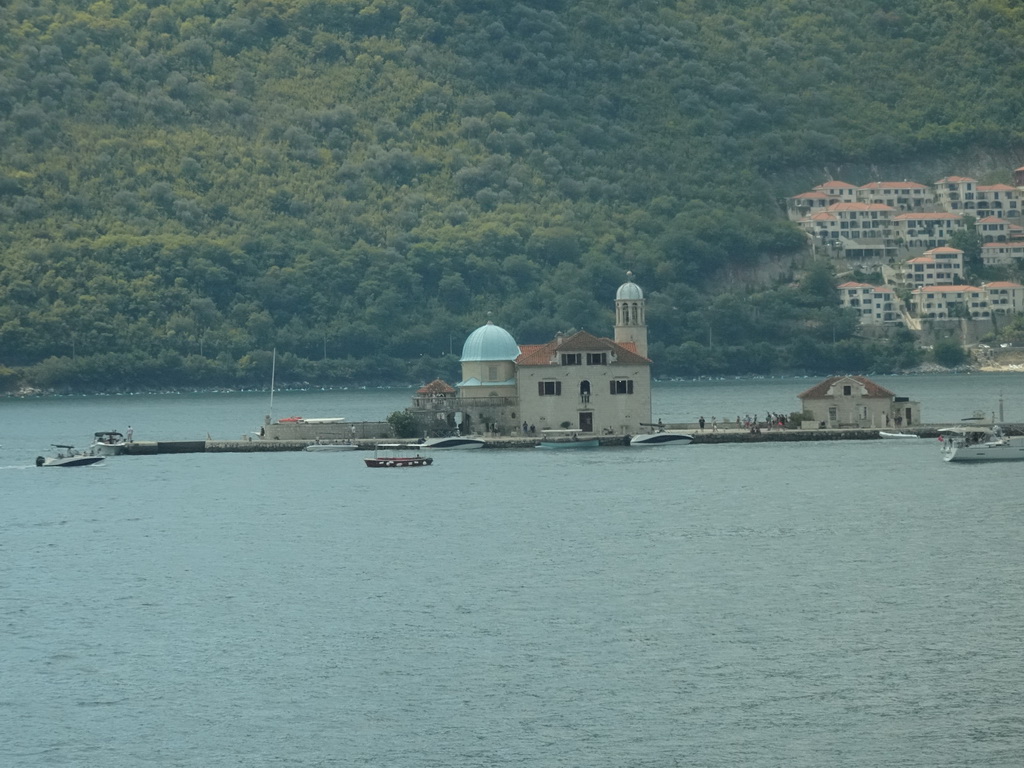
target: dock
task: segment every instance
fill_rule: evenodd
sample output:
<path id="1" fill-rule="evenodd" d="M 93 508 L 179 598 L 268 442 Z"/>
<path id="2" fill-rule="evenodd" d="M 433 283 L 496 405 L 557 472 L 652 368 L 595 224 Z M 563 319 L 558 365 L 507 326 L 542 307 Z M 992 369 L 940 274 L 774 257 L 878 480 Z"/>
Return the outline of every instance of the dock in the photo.
<path id="1" fill-rule="evenodd" d="M 124 455 L 136 456 L 193 453 L 251 453 L 300 451 L 317 441 L 308 439 L 245 439 L 223 440 L 136 441 L 125 445 Z M 710 445 L 740 443 L 801 442 L 849 440 L 879 440 L 881 430 L 874 428 L 790 429 L 780 428 L 753 433 L 746 429 L 720 428 L 716 430 L 693 431 L 694 445 Z M 483 449 L 512 449 L 536 447 L 540 442 L 540 437 L 532 436 L 482 436 L 486 443 Z M 940 428 L 953 425 L 927 425 L 901 430 L 922 438 L 937 439 Z M 601 447 L 623 447 L 629 445 L 629 435 L 604 435 L 599 437 Z M 372 450 L 380 440 L 374 439 L 353 440 L 359 450 Z M 1024 425 L 1005 425 L 1008 434 L 1024 434 Z M 419 441 L 387 438 L 388 442 L 403 443 L 413 446 Z"/>

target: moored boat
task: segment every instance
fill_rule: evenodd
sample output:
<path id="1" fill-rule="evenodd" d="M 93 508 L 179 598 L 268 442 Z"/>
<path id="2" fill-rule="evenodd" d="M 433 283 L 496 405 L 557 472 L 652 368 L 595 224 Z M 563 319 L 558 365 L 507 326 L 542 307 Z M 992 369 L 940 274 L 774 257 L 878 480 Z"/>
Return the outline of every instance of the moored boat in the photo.
<path id="1" fill-rule="evenodd" d="M 325 443 L 321 442 L 317 442 L 312 444 L 305 446 L 304 451 L 309 452 L 341 452 L 355 450 L 359 447 L 356 444 L 349 442 L 334 443 L 330 442 Z"/>
<path id="2" fill-rule="evenodd" d="M 1020 461 L 1024 461 L 1024 436 L 1008 437 L 999 425 L 988 427 L 981 426 L 945 428 L 940 430 L 941 454 L 944 461 L 951 462 Z"/>
<path id="3" fill-rule="evenodd" d="M 103 456 L 92 455 L 75 450 L 73 446 L 56 444 L 52 446 L 58 450 L 56 457 L 48 457 L 38 456 L 35 461 L 37 467 L 72 467 L 93 465 L 104 460 Z"/>
<path id="4" fill-rule="evenodd" d="M 630 446 L 638 446 L 643 447 L 673 445 L 688 445 L 694 441 L 693 435 L 675 432 L 670 432 L 664 431 L 651 434 L 642 434 L 633 436 L 630 440 Z"/>
<path id="5" fill-rule="evenodd" d="M 127 444 L 123 434 L 116 431 L 94 432 L 94 440 L 90 447 L 91 454 L 106 456 L 115 456 L 123 453 Z"/>
<path id="6" fill-rule="evenodd" d="M 429 457 L 423 457 L 413 451 L 411 447 L 404 444 L 378 444 L 375 449 L 373 458 L 364 458 L 365 465 L 372 468 L 401 468 L 427 466 L 433 463 L 433 459 Z"/>
<path id="7" fill-rule="evenodd" d="M 880 430 L 878 434 L 881 439 L 919 439 L 918 435 L 910 433 L 882 431 Z"/>
<path id="8" fill-rule="evenodd" d="M 567 429 L 546 429 L 542 431 L 542 438 L 537 448 L 554 449 L 595 448 L 600 446 L 599 438 L 594 437 L 581 438 L 582 430 L 569 428 Z"/>
<path id="9" fill-rule="evenodd" d="M 457 450 L 477 449 L 484 447 L 485 441 L 478 438 L 455 436 L 453 437 L 443 437 L 429 438 L 419 444 L 419 448 L 430 449 Z"/>

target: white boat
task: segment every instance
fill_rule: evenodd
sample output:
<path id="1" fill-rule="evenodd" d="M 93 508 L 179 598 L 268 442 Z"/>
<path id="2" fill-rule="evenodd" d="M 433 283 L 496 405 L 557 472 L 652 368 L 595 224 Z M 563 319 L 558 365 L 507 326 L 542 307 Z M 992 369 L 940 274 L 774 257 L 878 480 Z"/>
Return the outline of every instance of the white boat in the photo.
<path id="1" fill-rule="evenodd" d="M 92 455 L 82 452 L 76 451 L 73 446 L 53 444 L 59 453 L 54 457 L 48 457 L 38 456 L 35 462 L 37 467 L 71 467 L 92 465 L 104 460 L 103 456 Z"/>
<path id="2" fill-rule="evenodd" d="M 664 431 L 651 434 L 642 434 L 633 436 L 630 440 L 630 446 L 639 446 L 643 447 L 650 446 L 677 445 L 688 445 L 694 441 L 694 437 L 688 434 Z"/>
<path id="3" fill-rule="evenodd" d="M 315 443 L 305 446 L 304 451 L 311 452 L 338 452 L 356 450 L 359 446 L 349 442 L 344 443 Z"/>
<path id="4" fill-rule="evenodd" d="M 537 447 L 545 449 L 566 449 L 589 448 L 597 448 L 600 444 L 599 439 L 595 438 L 586 440 L 573 439 L 548 440 L 541 441 Z"/>
<path id="5" fill-rule="evenodd" d="M 878 432 L 880 438 L 887 439 L 919 439 L 918 435 L 910 433 L 881 431 Z"/>
<path id="6" fill-rule="evenodd" d="M 990 427 L 981 426 L 945 428 L 939 430 L 942 443 L 941 452 L 943 460 L 949 462 L 1020 461 L 1024 461 L 1024 437 L 1008 437 L 997 424 Z"/>
<path id="7" fill-rule="evenodd" d="M 420 448 L 429 449 L 460 450 L 476 449 L 484 447 L 485 441 L 478 438 L 456 436 L 454 437 L 443 437 L 429 438 L 419 445 Z"/>
<path id="8" fill-rule="evenodd" d="M 103 456 L 115 456 L 124 453 L 127 444 L 123 434 L 115 431 L 94 432 L 94 440 L 90 447 L 90 453 Z"/>
<path id="9" fill-rule="evenodd" d="M 568 428 L 566 429 L 548 429 L 542 430 L 542 438 L 537 448 L 552 449 L 595 448 L 600 446 L 599 438 L 594 437 L 580 437 L 586 434 L 577 428 Z"/>

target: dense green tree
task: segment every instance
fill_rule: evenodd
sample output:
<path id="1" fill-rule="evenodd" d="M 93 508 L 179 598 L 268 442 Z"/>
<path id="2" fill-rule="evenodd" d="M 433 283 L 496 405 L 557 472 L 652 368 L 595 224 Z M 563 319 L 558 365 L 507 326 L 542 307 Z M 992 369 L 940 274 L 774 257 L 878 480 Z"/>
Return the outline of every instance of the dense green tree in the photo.
<path id="1" fill-rule="evenodd" d="M 852 181 L 971 170 L 963 158 L 995 157 L 1009 165 L 1024 139 L 1024 63 L 1016 52 L 1024 31 L 1024 10 L 1006 3 L 852 0 L 844 4 L 743 3 L 445 2 L 250 2 L 84 3 L 16 0 L 0 5 L 0 294 L 0 364 L 16 372 L 10 381 L 66 389 L 262 382 L 270 349 L 278 347 L 284 375 L 329 381 L 421 378 L 426 371 L 451 370 L 445 353 L 491 314 L 526 344 L 574 327 L 611 334 L 610 296 L 629 268 L 648 293 L 652 346 L 658 374 L 679 375 L 900 367 L 916 359 L 912 339 L 875 343 L 855 336 L 855 318 L 838 311 L 832 276 L 823 263 L 804 270 L 805 236 L 782 216 L 777 202 L 840 168 Z M 960 236 L 972 276 L 983 276 L 977 231 Z M 788 278 L 769 285 L 760 268 L 792 263 Z"/>

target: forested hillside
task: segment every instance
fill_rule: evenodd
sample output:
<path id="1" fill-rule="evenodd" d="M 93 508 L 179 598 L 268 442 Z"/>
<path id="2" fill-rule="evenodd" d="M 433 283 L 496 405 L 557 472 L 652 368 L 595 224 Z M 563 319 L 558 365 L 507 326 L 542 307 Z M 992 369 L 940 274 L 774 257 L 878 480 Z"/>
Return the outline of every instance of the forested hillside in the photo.
<path id="1" fill-rule="evenodd" d="M 1024 9 L 1009 0 L 779 1 L 505 0 L 172 0 L 168 2 L 40 0 L 0 8 L 0 384 L 80 389 L 265 384 L 273 347 L 284 378 L 327 383 L 452 379 L 464 335 L 490 317 L 525 343 L 544 342 L 560 329 L 611 333 L 611 297 L 629 268 L 646 292 L 656 375 L 894 369 L 917 361 L 908 340 L 879 345 L 852 337 L 857 322 L 837 308 L 827 266 L 798 272 L 805 238 L 781 214 L 779 199 L 822 181 L 826 169 L 873 166 L 906 170 L 985 152 L 1014 158 L 1024 143 Z M 771 260 L 781 266 L 772 285 L 752 281 L 753 269 Z"/>

